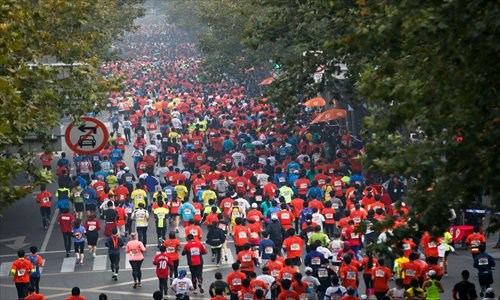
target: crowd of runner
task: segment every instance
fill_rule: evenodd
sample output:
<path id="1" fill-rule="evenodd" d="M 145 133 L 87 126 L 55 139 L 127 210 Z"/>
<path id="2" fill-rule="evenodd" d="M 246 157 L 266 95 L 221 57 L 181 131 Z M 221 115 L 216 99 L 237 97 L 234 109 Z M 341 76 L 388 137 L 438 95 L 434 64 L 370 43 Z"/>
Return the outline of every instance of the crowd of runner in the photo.
<path id="1" fill-rule="evenodd" d="M 199 73 L 200 57 L 188 35 L 168 25 L 145 21 L 139 33 L 129 35 L 119 46 L 125 58 L 102 65 L 104 76 L 121 76 L 125 78 L 123 91 L 110 94 L 106 118 L 110 121 L 111 138 L 108 145 L 99 153 L 88 156 L 61 157 L 55 164 L 59 188 L 51 193 L 43 187 L 37 197 L 42 215 L 42 226 L 49 226 L 52 201 L 60 209 L 58 220 L 65 242 L 66 256 L 70 256 L 73 248 L 78 264 L 85 264 L 84 248 L 87 244 L 91 256 L 95 256 L 98 237 L 105 235 L 112 271 L 111 280 L 118 280 L 120 252 L 128 252 L 135 289 L 142 287 L 141 269 L 148 240 L 156 244 L 160 252 L 152 262 L 157 268 L 160 290 L 154 293 L 154 299 L 162 299 L 169 293 L 179 299 L 189 299 L 190 294 L 209 293 L 212 299 L 318 299 L 322 300 L 385 299 L 439 299 L 444 290 L 439 280 L 448 275 L 447 256 L 453 249 L 449 232 L 437 237 L 424 233 L 389 246 L 386 252 L 370 251 L 372 245 L 385 243 L 392 229 L 406 225 L 410 207 L 405 205 L 406 192 L 405 177 L 393 176 L 384 184 L 385 179 L 363 171 L 356 157 L 363 153 L 363 144 L 335 124 L 307 125 L 317 112 L 304 109 L 293 126 L 285 125 L 276 109 L 253 92 L 258 89 L 255 83 L 244 86 L 228 81 L 215 84 L 203 84 Z M 39 270 L 43 263 L 33 246 L 30 256 L 21 251 L 11 270 L 21 299 L 37 299 Z M 490 300 L 494 260 L 485 251 L 485 239 L 478 227 L 468 240 L 479 274 L 480 292 Z M 212 261 L 218 266 L 227 259 L 228 248 L 233 246 L 237 256 L 230 272 L 215 274 L 215 280 L 205 292 L 202 286 L 204 257 L 210 249 Z M 463 280 L 452 289 L 454 299 L 478 299 L 474 284 L 468 281 L 469 273 L 465 270 L 462 274 Z M 377 223 L 387 218 L 394 218 L 394 227 L 382 231 L 374 229 Z M 45 167 L 53 165 L 49 152 L 39 156 Z M 147 237 L 148 226 L 154 226 L 157 234 L 153 237 Z M 70 299 L 82 299 L 79 289 L 75 288 Z M 179 266 L 180 255 L 187 256 L 188 266 Z M 179 232 L 185 233 L 186 241 L 178 237 Z M 133 145 L 133 151 L 126 150 L 126 145 Z M 202 227 L 207 227 L 208 233 L 204 236 Z"/>

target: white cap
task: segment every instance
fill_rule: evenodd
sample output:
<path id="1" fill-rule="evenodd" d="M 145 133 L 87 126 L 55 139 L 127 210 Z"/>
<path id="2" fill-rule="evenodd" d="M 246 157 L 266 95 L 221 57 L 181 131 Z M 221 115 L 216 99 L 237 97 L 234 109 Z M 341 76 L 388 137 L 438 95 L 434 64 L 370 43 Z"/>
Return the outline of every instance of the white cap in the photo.
<path id="1" fill-rule="evenodd" d="M 257 208 L 258 207 L 257 203 L 254 203 L 250 206 L 253 208 Z"/>
<path id="2" fill-rule="evenodd" d="M 304 270 L 305 273 L 311 272 L 314 270 L 310 267 L 306 267 Z"/>
<path id="3" fill-rule="evenodd" d="M 124 167 L 125 172 L 126 171 L 129 171 L 131 169 L 128 167 Z"/>

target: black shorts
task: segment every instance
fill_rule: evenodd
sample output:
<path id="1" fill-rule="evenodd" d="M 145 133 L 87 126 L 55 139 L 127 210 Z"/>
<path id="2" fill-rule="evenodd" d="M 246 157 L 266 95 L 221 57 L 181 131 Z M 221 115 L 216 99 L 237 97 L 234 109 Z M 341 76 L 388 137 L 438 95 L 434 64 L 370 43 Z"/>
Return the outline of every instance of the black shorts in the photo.
<path id="1" fill-rule="evenodd" d="M 84 208 L 84 206 L 83 202 L 77 202 L 79 203 L 74 203 L 75 209 L 75 211 L 79 212 L 83 212 Z"/>
<path id="2" fill-rule="evenodd" d="M 341 262 L 333 262 L 331 263 L 333 266 L 337 266 L 340 267 L 341 266 Z"/>
<path id="3" fill-rule="evenodd" d="M 177 213 L 170 213 L 170 216 L 175 217 L 180 215 Z"/>
<path id="4" fill-rule="evenodd" d="M 290 258 L 290 260 L 293 266 L 301 266 L 301 259 L 300 257 L 296 257 L 294 258 Z"/>
<path id="5" fill-rule="evenodd" d="M 86 235 L 87 239 L 87 242 L 89 246 L 96 246 L 98 239 L 98 232 L 96 231 L 87 231 Z"/>
<path id="6" fill-rule="evenodd" d="M 492 284 L 493 282 L 493 278 L 492 273 L 479 273 L 478 275 L 478 279 L 480 286 L 487 286 Z"/>
<path id="7" fill-rule="evenodd" d="M 96 205 L 94 204 L 86 204 L 85 206 L 87 211 L 94 211 L 95 213 L 96 209 Z"/>

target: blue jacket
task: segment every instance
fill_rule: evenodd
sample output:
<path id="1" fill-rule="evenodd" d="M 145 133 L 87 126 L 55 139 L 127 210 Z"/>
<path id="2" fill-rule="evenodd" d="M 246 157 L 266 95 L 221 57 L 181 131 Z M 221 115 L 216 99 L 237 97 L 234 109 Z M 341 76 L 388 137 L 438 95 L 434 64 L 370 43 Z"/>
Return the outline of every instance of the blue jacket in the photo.
<path id="1" fill-rule="evenodd" d="M 492 272 L 492 268 L 496 266 L 495 260 L 492 256 L 486 253 L 479 253 L 474 259 L 474 265 L 473 263 L 474 268 L 478 269 L 479 273 L 482 274 L 488 274 Z"/>

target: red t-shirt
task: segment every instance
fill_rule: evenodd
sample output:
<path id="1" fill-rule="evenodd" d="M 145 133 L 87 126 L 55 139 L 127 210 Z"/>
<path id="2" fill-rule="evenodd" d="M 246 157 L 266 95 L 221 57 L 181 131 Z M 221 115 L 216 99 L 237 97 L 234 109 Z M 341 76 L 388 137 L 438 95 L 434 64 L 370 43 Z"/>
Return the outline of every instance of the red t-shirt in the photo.
<path id="1" fill-rule="evenodd" d="M 158 278 L 168 278 L 169 276 L 169 265 L 173 264 L 166 253 L 159 253 L 154 257 L 153 261 L 153 265 L 156 265 L 156 274 Z"/>
<path id="2" fill-rule="evenodd" d="M 170 261 L 177 261 L 179 260 L 179 256 L 178 249 L 179 249 L 181 244 L 179 240 L 175 239 L 168 239 L 164 241 L 164 245 L 166 248 L 166 254 Z"/>
<path id="3" fill-rule="evenodd" d="M 226 282 L 228 283 L 230 287 L 231 293 L 236 294 L 243 288 L 242 283 L 242 282 L 247 276 L 243 272 L 239 271 L 233 271 L 233 272 L 229 274 L 226 278 Z"/>
<path id="4" fill-rule="evenodd" d="M 279 300 L 289 300 L 293 299 L 296 300 L 300 300 L 299 294 L 294 291 L 293 291 L 287 290 L 289 291 L 283 291 L 279 294 L 278 299 Z"/>
<path id="5" fill-rule="evenodd" d="M 51 193 L 47 191 L 45 191 L 38 193 L 38 195 L 36 197 L 36 201 L 39 203 L 40 207 L 51 207 L 51 200 L 52 194 Z"/>
<path id="6" fill-rule="evenodd" d="M 68 213 L 64 214 L 61 214 L 58 218 L 58 223 L 60 224 L 60 228 L 61 232 L 72 232 L 72 224 L 75 218 L 72 214 Z"/>

